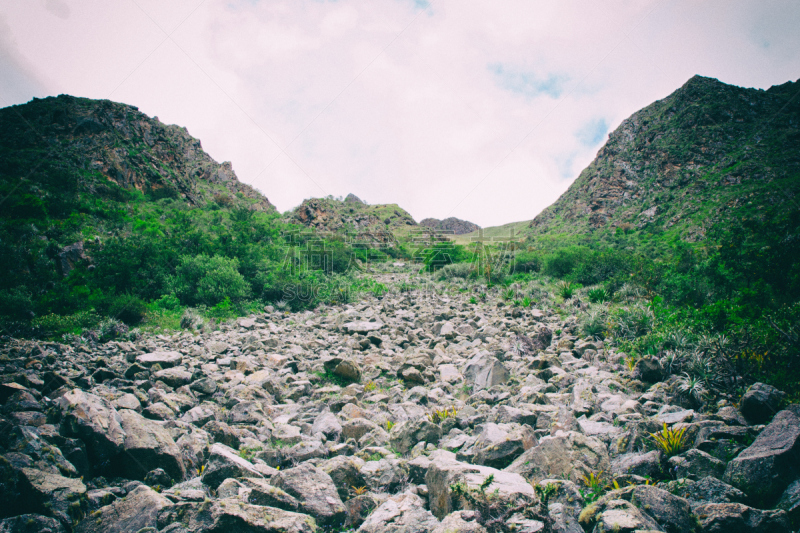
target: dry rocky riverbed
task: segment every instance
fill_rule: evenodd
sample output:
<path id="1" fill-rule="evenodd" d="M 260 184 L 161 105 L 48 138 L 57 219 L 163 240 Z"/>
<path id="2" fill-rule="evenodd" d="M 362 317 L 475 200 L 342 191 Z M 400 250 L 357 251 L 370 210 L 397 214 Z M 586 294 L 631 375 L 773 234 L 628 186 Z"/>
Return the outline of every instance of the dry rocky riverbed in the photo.
<path id="1" fill-rule="evenodd" d="M 0 436 L 0 532 L 285 532 L 341 531 L 422 533 L 515 531 L 520 532 L 789 532 L 800 511 L 800 406 L 781 404 L 782 392 L 755 384 L 736 407 L 726 404 L 703 414 L 683 406 L 655 360 L 641 361 L 631 373 L 612 343 L 577 337 L 575 317 L 562 318 L 545 310 L 512 308 L 490 301 L 473 305 L 464 294 L 435 295 L 412 291 L 297 314 L 268 310 L 210 331 L 146 336 L 137 341 L 73 345 L 5 339 L 0 350 L 2 429 Z M 685 430 L 686 450 L 669 458 L 655 447 L 650 435 L 665 426 Z M 599 500 L 586 485 L 594 477 L 600 477 Z M 399 275 L 383 274 L 384 281 L 397 281 Z"/>

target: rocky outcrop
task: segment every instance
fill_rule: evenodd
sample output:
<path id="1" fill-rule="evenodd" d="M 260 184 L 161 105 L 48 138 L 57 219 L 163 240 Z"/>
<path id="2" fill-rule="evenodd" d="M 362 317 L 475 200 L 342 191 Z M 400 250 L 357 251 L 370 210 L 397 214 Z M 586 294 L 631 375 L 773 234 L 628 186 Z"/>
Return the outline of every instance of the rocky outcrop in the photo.
<path id="1" fill-rule="evenodd" d="M 477 224 L 452 217 L 442 220 L 431 218 L 423 219 L 419 224 L 420 226 L 424 226 L 443 233 L 457 235 L 463 235 L 481 229 Z"/>

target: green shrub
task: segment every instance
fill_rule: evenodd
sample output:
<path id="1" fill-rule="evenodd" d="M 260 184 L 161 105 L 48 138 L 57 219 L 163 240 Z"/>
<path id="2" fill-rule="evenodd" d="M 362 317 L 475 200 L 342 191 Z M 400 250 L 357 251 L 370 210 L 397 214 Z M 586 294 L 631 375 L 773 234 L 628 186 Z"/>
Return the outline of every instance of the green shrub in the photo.
<path id="1" fill-rule="evenodd" d="M 147 306 L 145 302 L 137 296 L 129 294 L 123 294 L 112 298 L 107 310 L 107 315 L 130 325 L 135 325 L 140 323 L 145 319 L 147 312 Z"/>
<path id="2" fill-rule="evenodd" d="M 542 258 L 540 254 L 535 252 L 519 252 L 515 255 L 514 262 L 514 271 L 517 272 L 527 273 L 532 272 L 539 272 L 542 268 Z"/>
<path id="3" fill-rule="evenodd" d="M 0 290 L 0 315 L 14 319 L 25 319 L 30 318 L 30 314 L 34 307 L 32 301 L 30 292 L 24 287 L 16 287 L 6 290 Z"/>
<path id="4" fill-rule="evenodd" d="M 180 265 L 177 270 L 177 278 L 176 289 L 182 303 L 190 305 L 202 304 L 213 306 L 222 302 L 227 298 L 234 303 L 246 298 L 250 293 L 250 285 L 238 271 L 239 263 L 237 259 L 231 259 L 217 255 L 212 257 L 202 254 L 194 257 L 182 256 Z"/>

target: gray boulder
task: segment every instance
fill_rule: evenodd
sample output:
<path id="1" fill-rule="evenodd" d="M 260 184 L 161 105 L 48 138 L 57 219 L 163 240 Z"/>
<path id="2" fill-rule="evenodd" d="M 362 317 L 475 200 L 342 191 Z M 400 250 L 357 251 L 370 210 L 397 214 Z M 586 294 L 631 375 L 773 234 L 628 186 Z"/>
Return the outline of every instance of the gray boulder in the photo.
<path id="1" fill-rule="evenodd" d="M 611 470 L 612 474 L 617 476 L 626 475 L 648 476 L 653 477 L 659 474 L 661 466 L 661 454 L 656 450 L 645 453 L 633 453 L 621 455 L 615 458 L 611 463 Z"/>
<path id="2" fill-rule="evenodd" d="M 36 469 L 30 457 L 16 453 L 10 453 L 0 457 L 0 516 L 7 517 L 25 513 L 41 514 L 54 517 L 64 524 L 69 524 L 86 510 L 81 502 L 85 500 L 86 488 L 80 479 L 67 478 L 55 473 Z"/>
<path id="3" fill-rule="evenodd" d="M 800 418 L 797 413 L 800 412 L 800 407 L 792 405 L 792 408 L 779 412 L 768 426 L 761 432 L 753 443 L 738 456 L 728 463 L 724 476 L 724 481 L 742 490 L 755 502 L 770 503 L 778 499 L 792 481 L 800 477 Z"/>
<path id="4" fill-rule="evenodd" d="M 303 463 L 293 468 L 279 471 L 271 480 L 271 484 L 282 489 L 298 501 L 302 512 L 312 515 L 322 525 L 340 524 L 346 518 L 346 510 L 338 494 L 337 489 L 331 477 L 322 470 L 307 463 Z"/>
<path id="5" fill-rule="evenodd" d="M 777 511 L 766 511 L 752 508 L 739 503 L 708 503 L 696 507 L 695 512 L 699 519 L 702 533 L 790 533 L 790 526 L 785 512 L 781 510 Z"/>
<path id="6" fill-rule="evenodd" d="M 139 485 L 123 498 L 115 501 L 111 504 L 101 508 L 98 513 L 93 514 L 80 522 L 75 529 L 76 533 L 120 533 L 137 532 L 145 528 L 155 528 L 157 524 L 157 517 L 160 510 L 172 504 L 168 499 L 145 485 Z"/>
<path id="7" fill-rule="evenodd" d="M 125 433 L 122 427 L 122 418 L 108 401 L 95 395 L 83 391 L 79 389 L 74 389 L 56 399 L 56 403 L 62 412 L 61 433 L 68 437 L 77 437 L 85 443 L 90 461 L 96 464 L 102 464 L 112 459 L 123 450 L 124 446 Z"/>
<path id="8" fill-rule="evenodd" d="M 24 514 L 0 520 L 0 533 L 65 533 L 66 531 L 62 525 L 56 519 L 40 515 L 32 514 Z"/>
<path id="9" fill-rule="evenodd" d="M 389 439 L 391 444 L 399 453 L 404 454 L 408 453 L 414 446 L 421 442 L 434 444 L 438 444 L 442 437 L 442 430 L 440 426 L 431 422 L 426 418 L 420 418 L 398 423 L 393 426 L 389 434 Z"/>
<path id="10" fill-rule="evenodd" d="M 208 462 L 202 476 L 202 480 L 204 484 L 215 489 L 226 479 L 231 478 L 255 477 L 258 478 L 263 477 L 261 473 L 257 471 L 251 463 L 238 455 L 236 451 L 229 447 L 219 443 L 214 443 L 210 449 Z"/>
<path id="11" fill-rule="evenodd" d="M 574 431 L 560 432 L 554 437 L 543 437 L 538 445 L 528 450 L 521 455 L 509 466 L 504 470 L 520 474 L 530 481 L 539 481 L 543 479 L 554 478 L 569 479 L 577 483 L 590 472 L 609 471 L 610 464 L 606 446 L 599 440 Z"/>
<path id="12" fill-rule="evenodd" d="M 170 478 L 176 482 L 182 481 L 186 475 L 186 471 L 181 450 L 176 444 L 167 429 L 158 423 L 147 419 L 135 411 L 127 410 L 121 410 L 119 414 L 122 421 L 122 428 L 125 433 L 124 448 L 125 453 L 120 455 L 118 461 L 126 477 L 133 479 L 144 480 L 144 476 L 150 471 L 157 468 L 162 468 Z"/>
<path id="13" fill-rule="evenodd" d="M 754 424 L 762 424 L 768 422 L 778 411 L 785 396 L 784 393 L 772 386 L 762 383 L 756 383 L 749 387 L 742 397 L 739 408 L 742 414 L 749 423 Z"/>
<path id="14" fill-rule="evenodd" d="M 153 352 L 140 355 L 135 358 L 136 363 L 146 367 L 150 367 L 158 364 L 163 369 L 169 368 L 178 365 L 182 361 L 183 357 L 181 353 L 176 351 L 160 351 L 158 352 Z"/>
<path id="15" fill-rule="evenodd" d="M 466 364 L 462 372 L 465 379 L 473 385 L 474 390 L 487 389 L 497 385 L 506 383 L 510 377 L 510 373 L 500 361 L 487 352 L 482 351 L 471 358 Z"/>
<path id="16" fill-rule="evenodd" d="M 320 464 L 320 468 L 331 477 L 340 497 L 343 501 L 348 498 L 353 487 L 359 488 L 366 486 L 366 482 L 360 471 L 365 463 L 361 458 L 349 456 L 336 456 Z"/>
<path id="17" fill-rule="evenodd" d="M 781 497 L 776 508 L 786 511 L 790 519 L 796 523 L 800 518 L 800 478 L 791 483 Z"/>
<path id="18" fill-rule="evenodd" d="M 633 370 L 632 377 L 647 383 L 655 383 L 661 381 L 663 374 L 663 370 L 661 365 L 657 358 L 653 357 L 646 357 L 638 360 L 635 365 Z"/>
<path id="19" fill-rule="evenodd" d="M 455 454 L 442 450 L 437 450 L 430 455 L 431 462 L 425 478 L 429 496 L 429 507 L 434 516 L 443 518 L 454 511 L 461 509 L 464 501 L 454 488 L 460 486 L 469 491 L 475 490 L 491 493 L 499 505 L 514 505 L 522 503 L 533 503 L 536 499 L 532 485 L 519 475 L 485 466 L 467 464 L 457 461 Z M 488 487 L 483 485 L 491 477 Z"/>
<path id="20" fill-rule="evenodd" d="M 698 479 L 710 476 L 717 478 L 722 478 L 725 471 L 725 463 L 705 452 L 698 449 L 691 449 L 678 456 L 675 456 L 669 459 L 669 464 L 675 475 L 680 478 Z"/>
<path id="21" fill-rule="evenodd" d="M 500 469 L 504 468 L 509 465 L 524 452 L 537 444 L 533 430 L 528 426 L 522 426 L 508 432 L 500 428 L 497 424 L 486 423 L 474 446 L 475 450 L 474 463 Z"/>
<path id="22" fill-rule="evenodd" d="M 478 521 L 480 514 L 474 511 L 464 510 L 460 510 L 449 514 L 442 521 L 431 533 L 487 533 L 487 530 Z"/>
<path id="23" fill-rule="evenodd" d="M 358 529 L 358 533 L 421 533 L 433 530 L 440 524 L 431 513 L 425 509 L 425 503 L 418 495 L 404 493 L 391 497 L 374 510 Z"/>
<path id="24" fill-rule="evenodd" d="M 163 508 L 158 515 L 157 526 L 159 531 L 190 531 L 194 533 L 232 533 L 236 532 L 259 533 L 313 533 L 317 531 L 315 520 L 310 516 L 275 508 L 249 504 L 235 498 L 203 502 L 186 502 Z M 167 529 L 183 525 L 185 529 Z"/>

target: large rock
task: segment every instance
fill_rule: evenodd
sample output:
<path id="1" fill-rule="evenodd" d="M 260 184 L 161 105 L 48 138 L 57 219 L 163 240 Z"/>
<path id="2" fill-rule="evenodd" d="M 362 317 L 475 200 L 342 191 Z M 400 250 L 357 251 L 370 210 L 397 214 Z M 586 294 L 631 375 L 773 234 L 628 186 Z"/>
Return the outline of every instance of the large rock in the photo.
<path id="1" fill-rule="evenodd" d="M 509 466 L 506 471 L 520 474 L 530 481 L 538 481 L 549 478 L 556 478 L 569 479 L 575 482 L 580 482 L 583 476 L 593 472 L 603 471 L 608 472 L 610 468 L 609 458 L 604 444 L 596 438 L 586 436 L 573 430 L 568 432 L 558 432 L 555 437 L 543 437 L 538 445 L 526 451 Z"/>
<path id="2" fill-rule="evenodd" d="M 149 367 L 153 366 L 157 364 L 163 369 L 173 367 L 181 363 L 183 357 L 181 353 L 176 351 L 160 351 L 158 352 L 152 352 L 136 356 L 135 361 L 142 366 Z"/>
<path id="3" fill-rule="evenodd" d="M 699 517 L 702 533 L 790 533 L 790 527 L 785 511 L 766 511 L 755 509 L 739 503 L 710 503 L 701 505 L 695 508 L 695 513 Z"/>
<path id="4" fill-rule="evenodd" d="M 348 498 L 353 487 L 358 488 L 366 486 L 366 482 L 359 470 L 366 464 L 361 458 L 349 456 L 336 456 L 322 463 L 319 467 L 331 477 L 337 489 L 338 493 L 343 501 Z"/>
<path id="5" fill-rule="evenodd" d="M 660 363 L 656 357 L 646 357 L 638 360 L 635 365 L 633 370 L 632 377 L 647 383 L 655 383 L 661 380 L 663 376 L 663 370 Z"/>
<path id="6" fill-rule="evenodd" d="M 375 509 L 358 529 L 359 533 L 421 533 L 431 531 L 440 524 L 430 512 L 425 510 L 425 505 L 423 500 L 414 494 L 404 493 L 391 497 Z"/>
<path id="7" fill-rule="evenodd" d="M 355 382 L 360 382 L 362 373 L 360 366 L 354 361 L 350 359 L 346 359 L 339 357 L 333 357 L 324 361 L 324 366 L 327 371 L 348 381 Z"/>
<path id="8" fill-rule="evenodd" d="M 800 406 L 791 406 L 791 408 L 778 413 L 770 424 L 761 432 L 753 443 L 738 456 L 728 463 L 724 476 L 724 480 L 747 494 L 755 503 L 772 503 L 781 495 L 791 482 L 800 477 L 800 415 Z"/>
<path id="9" fill-rule="evenodd" d="M 0 521 L 0 533 L 65 533 L 66 531 L 62 525 L 56 519 L 40 515 L 30 514 L 24 514 L 9 518 Z"/>
<path id="10" fill-rule="evenodd" d="M 354 321 L 354 322 L 345 323 L 342 327 L 343 330 L 349 333 L 360 333 L 364 334 L 375 331 L 380 329 L 385 325 L 381 322 Z"/>
<path id="11" fill-rule="evenodd" d="M 236 498 L 231 498 L 205 502 L 186 502 L 164 508 L 159 512 L 157 523 L 158 530 L 164 530 L 172 524 L 184 525 L 185 529 L 176 531 L 188 531 L 196 533 L 313 533 L 317 531 L 315 519 L 307 515 L 291 512 L 273 507 L 248 504 Z"/>
<path id="12" fill-rule="evenodd" d="M 478 521 L 479 513 L 474 511 L 460 510 L 447 515 L 437 527 L 431 533 L 487 533 L 487 530 Z"/>
<path id="13" fill-rule="evenodd" d="M 171 387 L 178 388 L 184 385 L 191 383 L 192 379 L 192 373 L 181 367 L 171 367 L 173 368 L 168 368 L 158 371 L 153 374 L 153 380 L 162 381 Z"/>
<path id="14" fill-rule="evenodd" d="M 210 449 L 208 462 L 202 476 L 203 483 L 215 489 L 226 479 L 231 478 L 256 477 L 256 478 L 263 477 L 261 473 L 257 471 L 251 463 L 238 455 L 236 451 L 229 447 L 219 443 L 214 443 Z"/>
<path id="15" fill-rule="evenodd" d="M 509 432 L 504 430 L 496 424 L 486 423 L 474 446 L 475 450 L 474 463 L 500 469 L 504 468 L 509 465 L 524 452 L 537 444 L 533 430 L 528 426 L 522 426 Z"/>
<path id="16" fill-rule="evenodd" d="M 632 453 L 620 455 L 613 460 L 611 464 L 611 473 L 616 476 L 625 475 L 632 475 L 656 477 L 659 473 L 661 468 L 661 454 L 656 450 L 645 453 Z"/>
<path id="17" fill-rule="evenodd" d="M 763 424 L 770 420 L 778 411 L 785 396 L 783 392 L 769 385 L 761 383 L 754 383 L 746 392 L 742 397 L 739 408 L 742 414 L 750 424 Z"/>
<path id="18" fill-rule="evenodd" d="M 0 457 L 0 516 L 7 517 L 27 513 L 48 515 L 58 519 L 61 523 L 68 524 L 80 517 L 85 510 L 86 487 L 79 479 L 67 478 L 52 472 L 43 471 L 33 467 L 33 461 L 23 454 L 11 453 Z"/>
<path id="19" fill-rule="evenodd" d="M 118 461 L 125 476 L 132 479 L 144 480 L 144 476 L 150 471 L 156 468 L 161 468 L 176 482 L 182 481 L 186 475 L 186 470 L 180 449 L 176 444 L 168 431 L 161 425 L 145 418 L 134 411 L 128 410 L 121 410 L 119 414 L 122 420 L 122 426 L 125 433 L 124 448 L 125 453 L 119 456 Z"/>
<path id="20" fill-rule="evenodd" d="M 76 533 L 120 533 L 137 532 L 145 528 L 155 528 L 157 524 L 157 517 L 160 510 L 172 504 L 168 499 L 145 485 L 140 485 L 133 490 L 124 498 L 115 501 L 109 505 L 101 508 L 98 513 L 94 513 L 79 523 L 76 529 Z"/>
<path id="21" fill-rule="evenodd" d="M 336 486 L 330 476 L 322 470 L 304 462 L 295 468 L 280 471 L 270 480 L 273 485 L 280 488 L 299 501 L 301 511 L 314 516 L 321 525 L 340 524 L 346 518 L 346 510 L 338 494 Z"/>
<path id="22" fill-rule="evenodd" d="M 790 519 L 795 522 L 800 521 L 800 478 L 792 483 L 788 487 L 781 497 L 777 505 L 777 508 L 786 511 Z"/>
<path id="23" fill-rule="evenodd" d="M 312 425 L 311 431 L 312 435 L 319 433 L 325 435 L 326 439 L 337 441 L 342 432 L 342 427 L 337 416 L 329 411 L 324 411 L 316 417 Z"/>
<path id="24" fill-rule="evenodd" d="M 631 502 L 656 521 L 663 530 L 668 533 L 683 533 L 692 531 L 696 525 L 689 502 L 662 489 L 648 485 L 637 485 L 631 492 Z"/>
<path id="25" fill-rule="evenodd" d="M 438 444 L 442 437 L 442 430 L 440 426 L 431 422 L 426 418 L 418 418 L 418 419 L 397 423 L 392 428 L 389 434 L 390 443 L 399 453 L 404 454 L 408 453 L 417 443 L 422 442 L 434 444 Z"/>
<path id="26" fill-rule="evenodd" d="M 536 499 L 532 485 L 519 475 L 485 466 L 467 464 L 457 461 L 455 454 L 442 450 L 438 450 L 430 455 L 431 462 L 425 478 L 429 493 L 429 509 L 438 518 L 443 518 L 450 513 L 461 508 L 465 503 L 463 498 L 453 488 L 459 483 L 467 490 L 485 491 L 503 505 L 514 505 L 520 503 L 533 503 Z M 487 486 L 481 486 L 491 476 L 491 483 Z"/>
<path id="27" fill-rule="evenodd" d="M 122 420 L 120 416 L 110 403 L 104 399 L 78 389 L 73 389 L 57 399 L 56 402 L 62 413 L 61 433 L 69 437 L 77 437 L 85 443 L 90 461 L 96 465 L 102 465 L 114 458 L 124 447 L 125 433 L 122 427 Z"/>
<path id="28" fill-rule="evenodd" d="M 466 380 L 471 383 L 476 390 L 490 388 L 494 386 L 506 383 L 510 377 L 510 373 L 500 361 L 487 352 L 482 351 L 471 358 L 466 364 L 462 373 Z"/>

